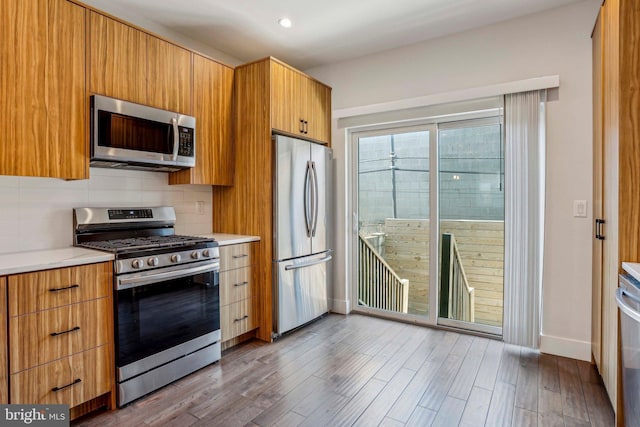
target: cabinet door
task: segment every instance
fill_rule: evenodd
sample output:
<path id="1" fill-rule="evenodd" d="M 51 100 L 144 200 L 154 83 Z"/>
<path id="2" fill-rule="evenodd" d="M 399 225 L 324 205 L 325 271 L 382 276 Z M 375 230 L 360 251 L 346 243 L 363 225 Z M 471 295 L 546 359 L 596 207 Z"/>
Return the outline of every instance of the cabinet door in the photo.
<path id="1" fill-rule="evenodd" d="M 307 137 L 323 142 L 330 143 L 331 135 L 331 89 L 323 84 L 314 80 L 308 79 L 307 88 L 308 110 L 307 119 L 308 123 L 307 126 Z"/>
<path id="2" fill-rule="evenodd" d="M 169 178 L 169 184 L 196 184 L 219 185 L 232 185 L 234 180 L 232 118 L 233 69 L 199 55 L 194 55 L 193 69 L 194 81 L 193 99 L 194 107 L 193 113 L 196 118 L 196 167 L 172 173 Z"/>
<path id="3" fill-rule="evenodd" d="M 598 17 L 592 36 L 593 62 L 593 183 L 593 220 L 599 220 L 603 218 L 603 162 L 602 107 L 603 91 L 602 46 L 602 12 Z M 603 245 L 602 240 L 595 237 L 600 228 L 594 222 L 594 228 L 592 248 L 592 342 L 592 354 L 599 371 L 603 371 L 601 354 L 602 348 L 602 282 Z"/>
<path id="4" fill-rule="evenodd" d="M 17 2 L 13 0 L 0 0 L 0 116 L 4 118 L 0 122 L 0 175 L 40 176 L 73 179 L 86 178 L 88 171 L 88 162 L 86 158 L 85 91 L 85 9 L 63 0 Z"/>
<path id="5" fill-rule="evenodd" d="M 6 277 L 0 277 L 0 404 L 8 404 L 8 371 L 7 348 L 8 344 L 7 327 L 7 298 Z"/>
<path id="6" fill-rule="evenodd" d="M 147 70 L 147 35 L 136 29 L 94 12 L 91 12 L 90 24 L 89 57 L 89 92 L 99 94 L 142 104 L 147 104 Z"/>
<path id="7" fill-rule="evenodd" d="M 303 123 L 305 119 L 307 106 L 306 93 L 306 78 L 299 73 L 279 63 L 271 61 L 271 128 L 291 134 L 304 136 L 304 127 Z"/>
<path id="8" fill-rule="evenodd" d="M 192 114 L 191 90 L 192 65 L 191 67 L 192 56 L 191 52 L 147 34 L 147 74 L 146 78 L 147 104 L 154 107 L 190 115 Z"/>

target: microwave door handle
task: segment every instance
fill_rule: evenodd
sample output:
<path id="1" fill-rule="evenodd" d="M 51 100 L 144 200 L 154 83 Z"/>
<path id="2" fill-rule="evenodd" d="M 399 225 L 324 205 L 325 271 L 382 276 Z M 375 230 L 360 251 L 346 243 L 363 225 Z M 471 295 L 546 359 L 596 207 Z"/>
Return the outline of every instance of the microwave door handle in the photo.
<path id="1" fill-rule="evenodd" d="M 176 118 L 171 118 L 171 122 L 173 129 L 173 146 L 172 161 L 177 161 L 177 159 L 179 148 L 179 134 L 178 123 Z"/>

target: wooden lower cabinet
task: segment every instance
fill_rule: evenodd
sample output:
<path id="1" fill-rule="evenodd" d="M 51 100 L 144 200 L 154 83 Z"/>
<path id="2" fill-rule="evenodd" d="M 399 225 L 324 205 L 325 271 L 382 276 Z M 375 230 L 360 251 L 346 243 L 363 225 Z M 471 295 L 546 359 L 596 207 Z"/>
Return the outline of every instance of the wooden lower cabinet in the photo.
<path id="1" fill-rule="evenodd" d="M 255 266 L 252 265 L 257 258 L 257 251 L 258 243 L 254 242 L 224 246 L 220 247 L 220 261 L 221 265 L 220 280 L 220 311 L 222 340 L 224 348 L 229 348 L 247 338 L 241 336 L 260 327 L 257 305 L 257 297 L 258 293 Z"/>
<path id="2" fill-rule="evenodd" d="M 0 332 L 8 330 L 4 350 L 9 349 L 9 404 L 68 404 L 73 418 L 103 406 L 115 408 L 113 297 L 112 262 L 101 263 L 12 275 L 0 280 L 0 288 L 6 289 L 0 297 L 5 296 L 8 308 L 2 318 L 5 323 Z M 7 367 L 5 356 L 3 366 Z M 0 350 L 0 363 L 3 358 Z"/>
<path id="3" fill-rule="evenodd" d="M 221 320 L 222 338 L 223 342 L 236 337 L 252 330 L 258 327 L 255 306 L 256 298 L 249 298 L 221 307 Z"/>
<path id="4" fill-rule="evenodd" d="M 111 361 L 108 344 L 31 369 L 11 375 L 11 403 L 38 404 L 67 404 L 73 407 L 100 396 L 111 391 Z"/>
<path id="5" fill-rule="evenodd" d="M 9 318 L 9 329 L 12 340 L 12 344 L 10 348 L 10 372 L 14 373 L 92 348 L 107 344 L 112 340 L 106 326 L 113 307 L 110 297 L 100 299 L 17 317 Z"/>
<path id="6" fill-rule="evenodd" d="M 0 356 L 0 404 L 7 404 L 9 399 L 8 392 L 8 369 L 7 356 L 8 352 L 7 321 L 6 315 L 7 311 L 6 277 L 0 277 Z"/>
<path id="7" fill-rule="evenodd" d="M 67 305 L 83 301 L 109 296 L 112 292 L 112 263 L 99 263 L 88 265 L 40 271 L 9 276 L 8 283 L 9 305 L 9 316 L 15 316 Z"/>

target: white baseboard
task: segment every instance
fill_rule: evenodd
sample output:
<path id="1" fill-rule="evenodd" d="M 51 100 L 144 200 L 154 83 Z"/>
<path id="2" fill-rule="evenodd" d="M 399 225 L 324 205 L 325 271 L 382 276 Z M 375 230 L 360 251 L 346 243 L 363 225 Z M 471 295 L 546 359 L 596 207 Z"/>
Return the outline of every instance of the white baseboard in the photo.
<path id="1" fill-rule="evenodd" d="M 350 301 L 348 300 L 344 300 L 332 299 L 331 301 L 330 299 L 331 305 L 331 309 L 330 311 L 335 313 L 342 314 L 348 314 L 351 312 Z"/>
<path id="2" fill-rule="evenodd" d="M 541 334 L 540 339 L 540 352 L 566 357 L 591 362 L 591 343 L 587 342 Z"/>

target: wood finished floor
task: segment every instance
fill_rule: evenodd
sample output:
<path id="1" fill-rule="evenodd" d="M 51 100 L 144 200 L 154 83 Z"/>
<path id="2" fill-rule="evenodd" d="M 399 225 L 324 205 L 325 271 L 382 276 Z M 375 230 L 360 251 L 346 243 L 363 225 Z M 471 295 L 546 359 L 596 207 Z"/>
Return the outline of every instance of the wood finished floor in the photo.
<path id="1" fill-rule="evenodd" d="M 117 411 L 105 412 L 78 420 L 73 425 L 88 426 L 352 426 L 614 426 L 614 414 L 596 370 L 589 363 L 543 354 L 497 341 L 358 315 L 330 315 L 270 345 L 254 341 L 239 346 L 225 353 L 220 363 L 205 368 Z"/>

